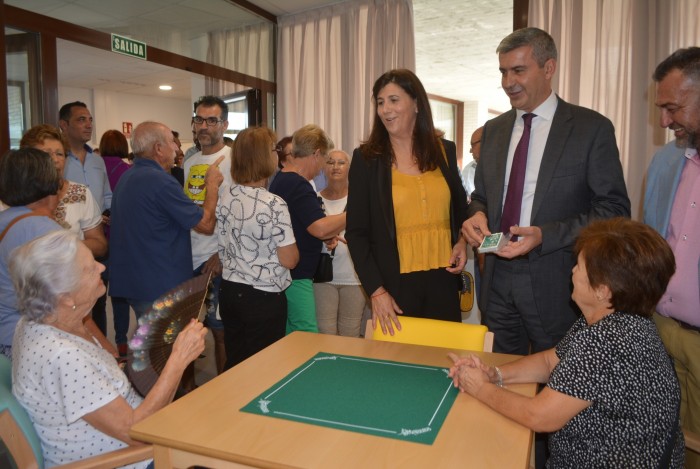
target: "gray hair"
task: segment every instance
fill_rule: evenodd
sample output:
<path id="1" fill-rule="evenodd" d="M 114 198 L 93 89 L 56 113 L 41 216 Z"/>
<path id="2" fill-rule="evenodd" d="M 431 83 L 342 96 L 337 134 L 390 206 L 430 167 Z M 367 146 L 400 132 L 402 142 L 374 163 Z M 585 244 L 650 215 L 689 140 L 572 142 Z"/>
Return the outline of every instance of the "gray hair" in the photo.
<path id="1" fill-rule="evenodd" d="M 312 155 L 318 149 L 323 155 L 327 155 L 329 151 L 334 148 L 334 144 L 322 128 L 313 124 L 309 124 L 295 131 L 292 138 L 292 153 L 294 157 L 303 157 Z"/>
<path id="2" fill-rule="evenodd" d="M 539 67 L 543 67 L 549 59 L 557 60 L 557 50 L 556 45 L 552 37 L 546 32 L 538 28 L 530 27 L 517 30 L 505 37 L 498 46 L 496 51 L 498 54 L 507 53 L 518 48 L 526 46 L 531 46 L 533 51 L 533 56 Z"/>
<path id="3" fill-rule="evenodd" d="M 54 312 L 62 296 L 76 289 L 80 279 L 80 273 L 75 264 L 79 240 L 78 235 L 66 230 L 57 230 L 44 235 L 15 249 L 12 253 L 9 264 L 9 271 L 17 296 L 17 306 L 20 313 L 29 319 L 41 323 L 48 316 Z"/>
<path id="4" fill-rule="evenodd" d="M 133 131 L 131 139 L 131 145 L 134 156 L 150 158 L 153 153 L 153 148 L 156 143 L 162 143 L 167 142 L 167 136 L 171 135 L 171 131 L 164 124 L 153 121 L 146 121 L 139 124 Z"/>
<path id="5" fill-rule="evenodd" d="M 328 156 L 330 157 L 332 153 L 339 153 L 343 155 L 347 158 L 349 164 L 352 160 L 352 156 L 343 150 L 334 148 L 328 152 Z"/>

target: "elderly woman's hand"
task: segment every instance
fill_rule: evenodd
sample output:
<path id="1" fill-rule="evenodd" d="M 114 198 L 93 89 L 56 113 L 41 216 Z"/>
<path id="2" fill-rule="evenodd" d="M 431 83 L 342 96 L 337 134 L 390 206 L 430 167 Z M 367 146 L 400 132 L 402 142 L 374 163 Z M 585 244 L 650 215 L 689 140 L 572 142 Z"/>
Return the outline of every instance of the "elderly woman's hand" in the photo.
<path id="1" fill-rule="evenodd" d="M 186 366 L 194 360 L 204 351 L 205 345 L 205 338 L 207 330 L 201 323 L 192 318 L 190 323 L 179 333 L 174 343 L 171 355 L 171 359 L 177 360 L 181 365 Z"/>
<path id="2" fill-rule="evenodd" d="M 342 238 L 338 236 L 334 236 L 334 237 L 323 240 L 324 243 L 326 248 L 329 252 L 336 248 L 339 242 Z"/>
<path id="3" fill-rule="evenodd" d="M 487 371 L 490 367 L 482 363 L 480 359 L 475 355 L 471 355 L 467 357 L 459 357 L 451 352 L 449 355 L 454 364 L 450 369 L 448 376 L 453 379 L 454 386 L 459 388 L 461 392 L 465 392 L 475 397 L 485 383 L 492 382 Z"/>

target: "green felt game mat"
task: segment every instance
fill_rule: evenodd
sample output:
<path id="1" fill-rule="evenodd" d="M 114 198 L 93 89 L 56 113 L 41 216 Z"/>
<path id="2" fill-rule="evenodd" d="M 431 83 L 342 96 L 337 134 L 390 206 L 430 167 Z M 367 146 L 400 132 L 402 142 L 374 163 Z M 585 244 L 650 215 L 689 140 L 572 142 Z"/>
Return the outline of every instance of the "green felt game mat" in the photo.
<path id="1" fill-rule="evenodd" d="M 436 367 L 391 361 L 325 353 L 320 352 L 245 406 L 241 411 L 345 430 L 427 444 L 433 443 L 458 393 L 447 376 L 448 368 Z"/>

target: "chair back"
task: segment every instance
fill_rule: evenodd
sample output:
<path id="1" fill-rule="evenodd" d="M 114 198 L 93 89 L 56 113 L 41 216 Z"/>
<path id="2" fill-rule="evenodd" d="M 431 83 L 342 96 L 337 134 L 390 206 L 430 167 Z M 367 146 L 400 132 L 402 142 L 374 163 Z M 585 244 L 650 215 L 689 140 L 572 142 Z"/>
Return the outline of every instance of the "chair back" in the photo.
<path id="1" fill-rule="evenodd" d="M 493 344 L 493 333 L 489 332 L 486 326 L 430 319 L 398 316 L 401 326 L 400 332 L 395 329 L 394 335 L 384 334 L 379 326 L 373 330 L 371 320 L 367 322 L 365 337 L 376 340 L 456 349 L 463 350 L 482 351 L 491 352 Z"/>
<path id="2" fill-rule="evenodd" d="M 18 468 L 44 468 L 44 463 L 40 440 L 26 411 L 12 393 L 11 388 L 11 361 L 6 357 L 0 354 L 0 438 L 8 449 Z"/>
<path id="3" fill-rule="evenodd" d="M 12 365 L 10 360 L 4 355 L 0 354 L 0 386 L 4 387 L 11 390 L 12 382 Z"/>

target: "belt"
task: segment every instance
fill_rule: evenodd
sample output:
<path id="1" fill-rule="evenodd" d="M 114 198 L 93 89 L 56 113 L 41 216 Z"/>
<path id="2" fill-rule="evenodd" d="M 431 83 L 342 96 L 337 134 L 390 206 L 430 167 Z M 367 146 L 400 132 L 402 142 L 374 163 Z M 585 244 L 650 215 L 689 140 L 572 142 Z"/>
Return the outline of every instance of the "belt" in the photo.
<path id="1" fill-rule="evenodd" d="M 677 322 L 681 328 L 698 332 L 700 332 L 700 327 L 692 325 L 680 320 L 674 318 L 670 318 Z"/>

